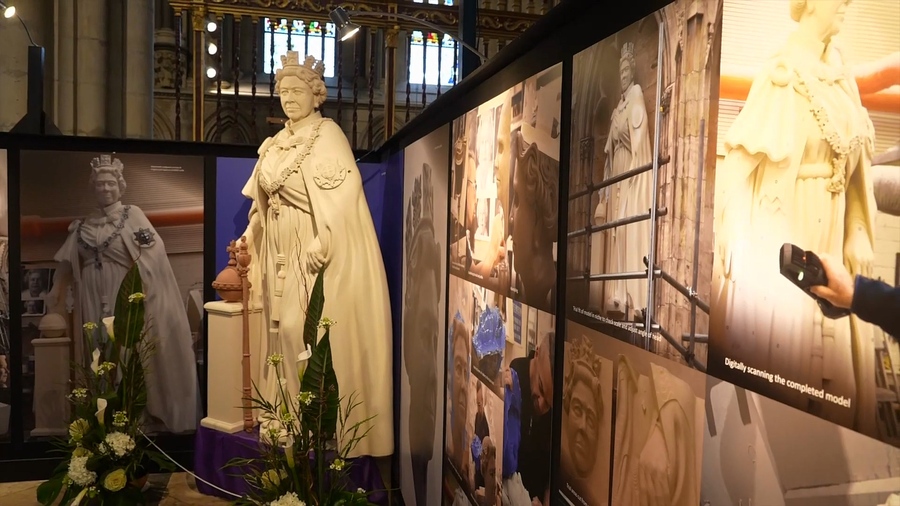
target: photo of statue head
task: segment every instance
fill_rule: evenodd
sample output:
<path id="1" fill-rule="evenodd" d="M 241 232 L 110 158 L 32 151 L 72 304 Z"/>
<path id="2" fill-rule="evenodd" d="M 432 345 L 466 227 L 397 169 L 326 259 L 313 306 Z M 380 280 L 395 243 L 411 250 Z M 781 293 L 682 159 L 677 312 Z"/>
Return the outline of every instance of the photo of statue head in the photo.
<path id="1" fill-rule="evenodd" d="M 424 506 L 439 501 L 442 463 L 433 458 L 440 455 L 443 435 L 445 334 L 446 307 L 444 303 L 446 286 L 447 177 L 449 172 L 448 128 L 441 128 L 407 147 L 404 153 L 404 227 L 402 345 L 401 429 L 404 439 L 400 442 L 401 466 L 401 486 L 406 504 Z"/>
<path id="2" fill-rule="evenodd" d="M 463 319 L 462 315 L 457 313 L 449 327 L 448 381 L 450 382 L 450 394 L 447 400 L 449 421 L 447 433 L 448 441 L 449 458 L 465 478 L 467 471 L 469 438 L 466 433 L 466 423 L 468 418 L 470 365 L 471 339 L 471 333 Z"/>
<path id="3" fill-rule="evenodd" d="M 744 3 L 725 1 L 723 15 L 726 29 L 722 34 L 722 66 L 715 210 L 716 229 L 710 307 L 709 372 L 717 377 L 882 441 L 896 441 L 897 431 L 892 429 L 900 401 L 879 396 L 880 376 L 886 373 L 883 356 L 895 339 L 855 314 L 839 318 L 826 317 L 816 300 L 781 273 L 778 259 L 784 246 L 791 245 L 843 267 L 853 276 L 892 282 L 896 278 L 897 228 L 900 221 L 890 203 L 890 174 L 897 174 L 900 111 L 895 98 L 885 99 L 898 82 L 896 69 L 900 64 L 900 11 L 879 1 L 795 0 L 757 3 L 745 10 Z M 769 35 L 761 46 L 749 51 L 745 37 L 762 29 Z"/>
<path id="4" fill-rule="evenodd" d="M 513 175 L 513 192 L 510 227 L 514 248 L 513 259 L 517 277 L 518 300 L 526 304 L 541 308 L 550 308 L 555 293 L 556 275 L 554 252 L 554 244 L 557 240 L 558 220 L 558 162 L 540 151 L 537 143 L 528 143 L 521 132 L 515 132 L 516 165 Z"/>
<path id="5" fill-rule="evenodd" d="M 563 385 L 561 441 L 562 493 L 568 497 L 579 498 L 589 505 L 608 505 L 610 448 L 612 424 L 611 415 L 613 363 L 599 356 L 586 336 L 582 335 L 566 342 Z"/>

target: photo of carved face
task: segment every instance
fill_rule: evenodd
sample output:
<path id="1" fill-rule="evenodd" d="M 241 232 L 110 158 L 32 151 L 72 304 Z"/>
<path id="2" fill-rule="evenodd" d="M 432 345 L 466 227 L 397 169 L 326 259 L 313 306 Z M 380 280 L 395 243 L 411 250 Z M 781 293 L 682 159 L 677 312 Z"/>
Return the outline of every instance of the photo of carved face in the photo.
<path id="1" fill-rule="evenodd" d="M 411 451 L 418 457 L 428 460 L 432 457 L 435 431 L 437 392 L 437 369 L 434 363 L 438 338 L 439 319 L 438 306 L 433 302 L 440 300 L 438 280 L 432 271 L 423 268 L 417 277 L 417 281 L 408 285 L 412 292 L 406 295 L 413 301 L 406 313 L 405 330 L 404 335 L 408 340 L 405 346 L 411 346 L 410 355 L 416 359 L 407 361 L 407 368 L 410 381 L 410 397 L 411 401 L 409 435 Z M 434 243 L 434 238 L 432 232 L 421 231 L 419 240 Z M 420 264 L 428 262 L 424 260 L 418 260 Z"/>
<path id="2" fill-rule="evenodd" d="M 296 76 L 289 75 L 282 78 L 279 85 L 279 94 L 282 107 L 285 113 L 290 120 L 295 122 L 307 117 L 315 110 L 315 96 L 307 83 L 303 80 Z"/>
<path id="3" fill-rule="evenodd" d="M 510 232 L 513 240 L 514 250 L 514 266 L 527 292 L 529 285 L 528 281 L 530 272 L 534 269 L 533 258 L 536 240 L 535 233 L 538 222 L 535 206 L 535 200 L 534 193 L 527 183 L 526 171 L 529 170 L 527 164 L 536 164 L 536 150 L 530 150 L 524 157 L 519 158 L 513 177 L 513 192 L 510 216 Z M 520 147 L 524 141 L 518 133 L 518 142 Z"/>
<path id="4" fill-rule="evenodd" d="M 39 297 L 45 289 L 44 282 L 40 271 L 29 271 L 27 278 L 27 286 L 29 293 L 33 297 Z"/>
<path id="5" fill-rule="evenodd" d="M 821 34 L 823 42 L 830 39 L 833 36 L 840 32 L 845 19 L 846 10 L 851 0 L 807 0 L 805 13 L 801 17 L 801 19 L 807 18 L 818 28 L 817 32 Z"/>
<path id="6" fill-rule="evenodd" d="M 99 207 L 106 207 L 119 201 L 121 197 L 120 189 L 118 181 L 115 175 L 109 172 L 99 172 L 94 179 L 94 190 L 96 199 Z"/>
<path id="7" fill-rule="evenodd" d="M 602 414 L 602 400 L 596 397 L 594 393 L 586 382 L 586 378 L 580 376 L 572 387 L 568 409 L 564 411 L 565 445 L 576 472 L 579 476 L 584 477 L 592 472 L 595 464 L 598 447 L 599 426 Z"/>
<path id="8" fill-rule="evenodd" d="M 629 60 L 625 59 L 620 62 L 620 80 L 621 88 L 623 92 L 627 91 L 633 83 L 634 79 L 633 69 L 631 67 Z"/>
<path id="9" fill-rule="evenodd" d="M 468 364 L 469 348 L 466 343 L 469 337 L 464 324 L 455 320 L 454 327 L 452 356 L 453 364 L 453 388 L 452 397 L 453 414 L 452 418 L 453 439 L 456 451 L 463 451 L 466 444 L 465 437 L 465 428 L 467 419 L 468 401 L 468 379 L 469 375 Z"/>

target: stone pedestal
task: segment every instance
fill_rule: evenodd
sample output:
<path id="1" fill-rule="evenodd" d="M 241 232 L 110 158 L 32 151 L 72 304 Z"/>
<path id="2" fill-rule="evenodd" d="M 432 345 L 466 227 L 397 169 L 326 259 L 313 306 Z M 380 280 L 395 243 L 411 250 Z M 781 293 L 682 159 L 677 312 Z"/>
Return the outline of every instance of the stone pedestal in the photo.
<path id="1" fill-rule="evenodd" d="M 239 432 L 243 427 L 242 392 L 243 325 L 241 304 L 221 301 L 206 302 L 208 333 L 208 416 L 201 420 L 201 426 L 228 433 Z M 259 335 L 252 329 L 259 329 L 260 309 L 250 309 L 250 346 L 251 354 L 259 349 Z M 251 356 L 251 377 L 255 380 L 258 376 L 258 357 Z"/>
<path id="2" fill-rule="evenodd" d="M 32 341 L 35 357 L 35 376 L 34 399 L 35 429 L 30 432 L 32 437 L 51 436 L 62 436 L 68 434 L 68 424 L 70 416 L 70 405 L 67 399 L 70 367 L 70 348 L 71 340 L 66 336 L 56 338 L 40 338 Z"/>

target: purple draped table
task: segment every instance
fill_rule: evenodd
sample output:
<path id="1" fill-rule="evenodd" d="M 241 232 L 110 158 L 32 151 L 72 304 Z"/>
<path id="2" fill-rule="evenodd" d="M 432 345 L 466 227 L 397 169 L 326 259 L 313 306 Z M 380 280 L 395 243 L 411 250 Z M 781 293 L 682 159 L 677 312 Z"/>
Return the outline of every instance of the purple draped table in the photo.
<path id="1" fill-rule="evenodd" d="M 228 434 L 201 426 L 196 433 L 194 455 L 194 472 L 198 477 L 234 494 L 245 495 L 249 492 L 249 486 L 237 467 L 230 468 L 225 466 L 234 458 L 252 459 L 260 457 L 260 451 L 257 431 L 250 433 L 242 431 L 232 434 Z M 349 479 L 353 490 L 361 488 L 369 492 L 368 498 L 371 503 L 387 506 L 388 496 L 374 458 L 368 457 L 361 457 L 350 461 Z M 232 497 L 198 480 L 197 485 L 199 492 L 208 495 L 231 499 Z"/>

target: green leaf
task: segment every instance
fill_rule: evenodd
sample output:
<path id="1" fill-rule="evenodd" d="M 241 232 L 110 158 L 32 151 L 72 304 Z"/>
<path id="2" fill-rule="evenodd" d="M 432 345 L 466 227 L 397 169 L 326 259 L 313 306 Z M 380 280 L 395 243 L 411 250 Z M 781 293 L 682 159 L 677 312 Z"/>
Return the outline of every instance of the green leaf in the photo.
<path id="1" fill-rule="evenodd" d="M 308 303 L 304 328 L 304 343 L 314 350 L 316 350 L 319 325 L 322 315 L 325 301 L 323 284 L 324 268 L 318 274 L 311 293 Z"/>
<path id="2" fill-rule="evenodd" d="M 176 466 L 168 459 L 161 454 L 153 450 L 145 450 L 144 454 L 148 458 L 158 466 L 162 470 L 172 472 L 176 471 Z"/>
<path id="3" fill-rule="evenodd" d="M 301 391 L 314 393 L 315 399 L 303 411 L 304 417 L 310 416 L 317 423 L 319 430 L 317 436 L 326 439 L 332 439 L 336 432 L 339 404 L 339 390 L 338 383 L 333 366 L 330 344 L 330 330 L 326 329 L 325 333 L 312 355 L 301 385 Z"/>
<path id="4" fill-rule="evenodd" d="M 145 308 L 143 300 L 129 301 L 129 297 L 135 293 L 142 292 L 143 288 L 142 281 L 137 263 L 134 263 L 126 274 L 120 286 L 114 312 L 115 318 L 114 324 L 115 342 L 128 349 L 132 349 L 142 336 L 145 319 Z"/>
<path id="5" fill-rule="evenodd" d="M 36 494 L 38 502 L 45 506 L 51 505 L 61 493 L 63 485 L 63 480 L 66 475 L 67 474 L 63 473 L 54 476 L 47 481 L 38 486 Z"/>

